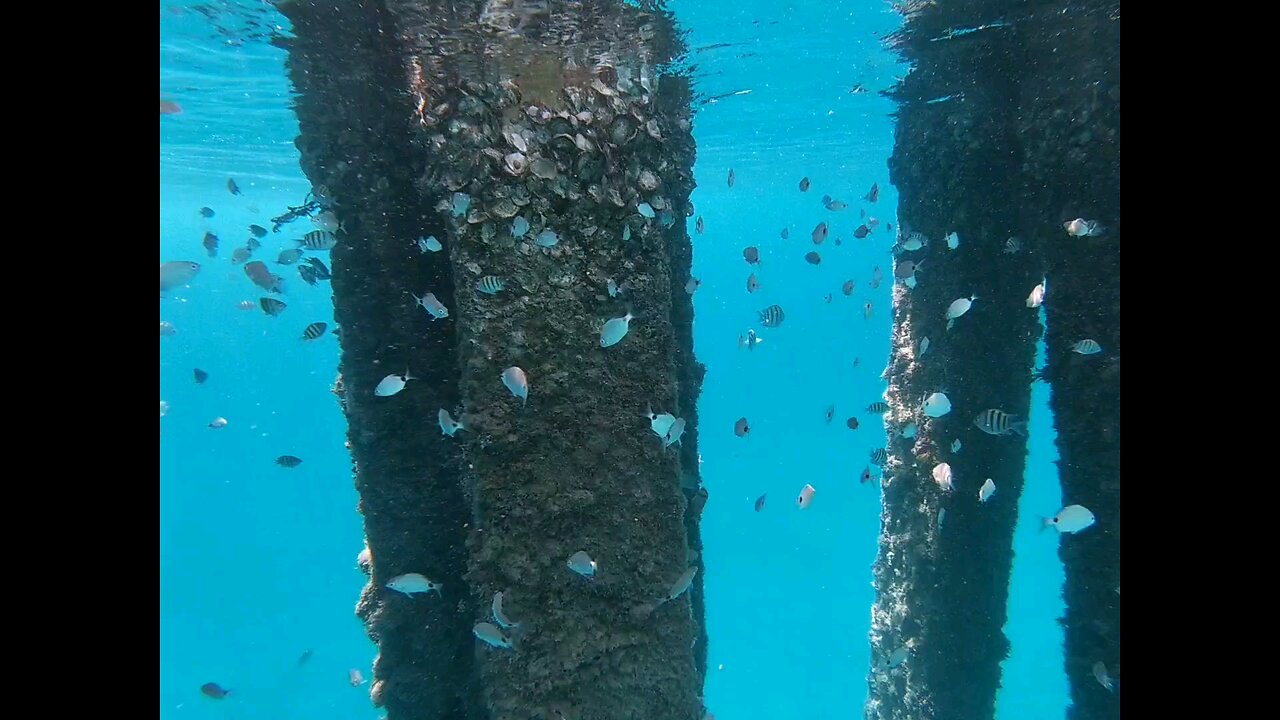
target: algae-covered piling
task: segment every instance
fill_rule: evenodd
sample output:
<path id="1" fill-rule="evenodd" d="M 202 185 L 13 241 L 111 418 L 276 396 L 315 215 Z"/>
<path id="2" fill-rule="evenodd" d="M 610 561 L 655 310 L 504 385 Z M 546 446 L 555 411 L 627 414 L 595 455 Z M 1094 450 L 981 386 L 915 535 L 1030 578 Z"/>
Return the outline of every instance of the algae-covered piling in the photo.
<path id="1" fill-rule="evenodd" d="M 898 258 L 898 262 L 925 260 L 914 289 L 896 286 L 894 341 L 888 372 L 892 439 L 885 477 L 882 546 L 875 570 L 878 597 L 873 612 L 870 718 L 991 718 L 1007 643 L 1003 634 L 1014 522 L 1024 469 L 1025 441 L 1018 436 L 985 434 L 973 419 L 991 408 L 1026 419 L 1038 310 L 1027 306 L 1028 294 L 1046 275 L 1049 366 L 1067 501 L 1087 504 L 1115 528 L 1114 542 L 1087 534 L 1063 539 L 1067 573 L 1067 663 L 1075 700 L 1099 688 L 1080 648 L 1098 650 L 1099 634 L 1107 632 L 1118 660 L 1118 594 L 1114 619 L 1105 613 L 1111 598 L 1100 599 L 1101 575 L 1118 575 L 1118 362 L 1096 374 L 1085 371 L 1066 346 L 1085 325 L 1118 343 L 1118 244 L 1109 251 L 1092 237 L 1082 246 L 1061 227 L 1078 213 L 1106 224 L 1118 221 L 1118 4 L 1087 3 L 1070 7 L 989 2 L 976 5 L 909 5 L 905 27 L 890 40 L 916 70 L 891 93 L 901 103 L 891 173 L 900 194 L 900 232 L 921 232 L 930 241 L 924 251 Z M 945 392 L 953 409 L 938 419 L 921 419 L 920 403 L 933 392 Z M 945 314 L 952 301 L 977 296 L 971 308 L 947 331 Z M 915 418 L 922 426 L 914 442 L 895 437 L 897 428 Z M 1087 50 L 1060 51 L 1061 37 L 1088 37 Z M 941 463 L 949 464 L 952 490 L 942 489 L 933 471 Z M 1116 408 L 1098 424 L 1085 418 L 1086 408 Z M 987 477 L 998 490 L 985 504 L 976 495 Z M 1118 704 L 1103 692 L 1097 712 L 1118 714 Z"/>
<path id="2" fill-rule="evenodd" d="M 374 568 L 359 609 L 380 649 L 373 691 L 391 718 L 699 718 L 705 656 L 700 577 L 680 598 L 659 603 L 690 564 L 700 565 L 697 525 L 696 399 L 703 371 L 692 356 L 692 304 L 683 286 L 689 276 L 688 218 L 693 156 L 687 80 L 661 75 L 658 67 L 680 49 L 668 15 L 615 3 L 556 3 L 527 7 L 494 3 L 289 3 L 281 7 L 294 23 L 289 69 L 297 90 L 304 170 L 331 201 L 344 227 L 334 251 L 334 298 L 343 347 L 341 384 Z M 502 592 L 512 648 L 494 647 L 472 638 L 472 625 L 488 621 L 495 592 Z M 405 597 L 382 587 L 394 575 L 415 571 L 445 583 L 444 596 Z M 670 447 L 651 430 L 646 408 L 683 418 L 686 433 Z M 407 368 L 416 376 L 397 396 L 375 397 L 371 390 L 383 376 Z M 602 348 L 601 326 L 629 313 L 634 317 L 622 342 Z M 583 550 L 598 564 L 591 579 L 570 571 L 566 559 Z M 527 399 L 515 396 L 501 377 L 514 366 L 528 378 Z M 465 429 L 448 438 L 436 424 L 440 407 L 462 420 Z M 449 311 L 436 320 L 411 298 L 431 292 Z M 430 234 L 442 241 L 441 252 L 419 251 L 414 239 Z"/>
<path id="3" fill-rule="evenodd" d="M 1060 213 L 1043 219 L 1049 239 L 1043 244 L 1048 278 L 1045 379 L 1051 383 L 1050 405 L 1057 435 L 1058 467 L 1065 504 L 1080 504 L 1092 510 L 1097 525 L 1063 539 L 1059 555 L 1065 564 L 1065 665 L 1071 688 L 1070 720 L 1120 717 L 1120 698 L 1103 688 L 1094 675 L 1094 665 L 1101 662 L 1111 677 L 1118 676 L 1120 657 L 1120 35 L 1119 3 L 1090 3 L 1067 17 L 1046 11 L 1030 18 L 1029 51 L 1040 59 L 1022 79 L 1024 99 L 1019 131 L 1026 139 L 1025 187 L 1029 205 Z M 1098 236 L 1072 237 L 1060 223 L 1078 218 L 1100 226 Z M 1094 340 L 1102 351 L 1084 356 L 1071 348 L 1082 340 Z M 1065 45 L 1057 40 L 1066 32 L 1082 40 Z"/>

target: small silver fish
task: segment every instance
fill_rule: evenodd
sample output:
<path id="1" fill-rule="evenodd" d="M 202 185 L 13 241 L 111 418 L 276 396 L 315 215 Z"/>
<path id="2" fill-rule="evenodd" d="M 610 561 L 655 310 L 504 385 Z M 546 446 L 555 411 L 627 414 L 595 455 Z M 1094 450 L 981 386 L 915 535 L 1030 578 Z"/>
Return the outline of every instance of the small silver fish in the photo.
<path id="1" fill-rule="evenodd" d="M 608 293 L 609 297 L 616 298 L 620 291 L 618 285 L 612 278 L 608 279 L 606 288 Z"/>
<path id="2" fill-rule="evenodd" d="M 939 463 L 933 469 L 931 474 L 938 486 L 943 490 L 949 492 L 953 490 L 953 472 L 949 463 Z"/>
<path id="3" fill-rule="evenodd" d="M 830 211 L 837 211 L 835 212 L 846 210 L 848 206 L 847 203 L 834 199 L 828 195 L 824 195 L 822 201 L 825 208 Z"/>
<path id="4" fill-rule="evenodd" d="M 451 196 L 450 209 L 454 217 L 461 217 L 466 215 L 471 203 L 471 198 L 468 194 L 460 192 L 456 192 Z"/>
<path id="5" fill-rule="evenodd" d="M 331 232 L 335 232 L 339 230 L 341 226 L 334 212 L 330 210 L 324 210 L 312 218 L 312 223 L 319 228 Z"/>
<path id="6" fill-rule="evenodd" d="M 201 270 L 201 264 L 190 261 L 172 261 L 160 264 L 160 291 L 162 292 L 188 284 Z"/>
<path id="7" fill-rule="evenodd" d="M 899 431 L 899 435 L 904 439 L 912 439 L 916 437 L 918 430 L 918 425 L 914 422 L 910 422 Z"/>
<path id="8" fill-rule="evenodd" d="M 656 414 L 650 409 L 643 415 L 650 420 L 651 428 L 652 432 L 659 436 L 660 438 L 664 438 L 675 423 L 676 419 L 673 415 L 666 413 Z"/>
<path id="9" fill-rule="evenodd" d="M 170 322 L 164 321 L 160 321 L 160 336 L 171 336 L 176 334 L 176 329 Z"/>
<path id="10" fill-rule="evenodd" d="M 984 483 L 980 488 L 978 494 L 979 501 L 983 503 L 987 502 L 994 494 L 996 490 L 996 486 L 991 478 L 987 478 Z"/>
<path id="11" fill-rule="evenodd" d="M 528 232 L 530 228 L 529 222 L 522 216 L 517 216 L 512 222 L 510 232 L 513 237 L 520 238 L 524 237 Z"/>
<path id="12" fill-rule="evenodd" d="M 505 282 L 500 278 L 492 275 L 482 277 L 477 282 L 475 286 L 479 292 L 491 295 L 497 294 L 505 288 Z"/>
<path id="13" fill-rule="evenodd" d="M 738 339 L 738 345 L 739 349 L 746 347 L 749 351 L 753 351 L 755 346 L 763 342 L 763 339 L 759 338 L 753 329 L 749 329 L 745 336 L 740 335 Z"/>
<path id="14" fill-rule="evenodd" d="M 1079 218 L 1063 223 L 1064 230 L 1070 235 L 1074 237 L 1082 237 L 1099 236 L 1104 234 L 1104 229 L 1095 221 L 1089 221 L 1082 218 Z"/>
<path id="15" fill-rule="evenodd" d="M 1062 508 L 1053 518 L 1042 518 L 1041 530 L 1053 527 L 1060 533 L 1075 533 L 1088 528 L 1095 524 L 1096 519 L 1092 512 L 1080 505 L 1072 505 Z"/>
<path id="16" fill-rule="evenodd" d="M 891 670 L 896 668 L 903 664 L 908 658 L 910 654 L 910 649 L 905 645 L 897 648 L 881 663 L 881 670 Z"/>
<path id="17" fill-rule="evenodd" d="M 958 453 L 962 448 L 962 442 L 957 438 L 951 444 L 950 448 L 952 453 Z"/>
<path id="18" fill-rule="evenodd" d="M 730 169 L 728 173 L 727 180 L 728 187 L 732 188 L 734 186 L 736 177 L 733 169 Z"/>
<path id="19" fill-rule="evenodd" d="M 1072 351 L 1081 355 L 1090 355 L 1100 353 L 1102 349 L 1099 343 L 1091 339 L 1085 339 L 1074 343 L 1071 347 Z"/>
<path id="20" fill-rule="evenodd" d="M 221 417 L 215 417 L 208 425 L 208 427 L 214 429 L 220 429 L 227 426 L 228 422 L 227 418 Z"/>
<path id="21" fill-rule="evenodd" d="M 700 287 L 700 280 L 692 276 L 686 283 L 684 288 L 685 292 L 691 295 Z"/>
<path id="22" fill-rule="evenodd" d="M 409 380 L 417 378 L 415 376 L 411 376 L 407 368 L 403 375 L 393 374 L 388 375 L 383 378 L 374 389 L 375 396 L 384 397 L 392 396 L 403 390 Z"/>
<path id="23" fill-rule="evenodd" d="M 513 644 L 511 638 L 504 633 L 499 627 L 491 623 L 485 622 L 481 622 L 476 624 L 473 628 L 473 633 L 475 637 L 492 647 L 507 649 L 513 649 Z"/>
<path id="24" fill-rule="evenodd" d="M 386 583 L 385 587 L 411 597 L 418 594 L 429 594 L 434 592 L 442 596 L 443 586 L 430 580 L 419 573 L 407 573 L 395 577 Z"/>
<path id="25" fill-rule="evenodd" d="M 537 235 L 534 243 L 541 247 L 548 248 L 554 247 L 559 244 L 560 240 L 559 236 L 553 231 L 549 229 L 545 229 Z"/>
<path id="26" fill-rule="evenodd" d="M 816 489 L 810 484 L 806 484 L 799 493 L 797 500 L 797 507 L 802 510 L 807 508 L 811 505 L 812 500 L 816 493 Z"/>
<path id="27" fill-rule="evenodd" d="M 502 629 L 519 627 L 519 623 L 511 621 L 505 614 L 503 610 L 504 593 L 500 591 L 495 593 L 491 605 L 491 614 L 493 618 Z"/>
<path id="28" fill-rule="evenodd" d="M 958 235 L 956 232 L 952 232 L 947 235 L 945 239 L 947 246 L 950 250 L 956 250 L 960 244 L 960 240 Z"/>
<path id="29" fill-rule="evenodd" d="M 597 569 L 597 563 L 584 551 L 580 550 L 572 554 L 568 559 L 566 565 L 571 571 L 588 578 L 594 577 Z"/>
<path id="30" fill-rule="evenodd" d="M 449 311 L 436 297 L 433 293 L 429 292 L 420 297 L 415 297 L 418 304 L 435 320 L 449 317 Z"/>
<path id="31" fill-rule="evenodd" d="M 610 319 L 603 325 L 600 335 L 600 347 L 611 347 L 621 341 L 629 333 L 629 322 L 635 318 L 629 311 L 622 317 Z"/>
<path id="32" fill-rule="evenodd" d="M 677 418 L 667 432 L 664 438 L 664 447 L 668 447 L 679 442 L 684 432 L 686 425 L 686 421 L 682 418 Z"/>
<path id="33" fill-rule="evenodd" d="M 1101 661 L 1096 661 L 1092 667 L 1092 673 L 1094 677 L 1100 685 L 1110 692 L 1115 692 L 1113 679 L 1110 677 L 1105 664 Z"/>
<path id="34" fill-rule="evenodd" d="M 664 599 L 665 602 L 673 601 L 687 591 L 697 573 L 697 566 L 689 566 L 677 579 L 672 585 Z"/>
<path id="35" fill-rule="evenodd" d="M 523 370 L 517 366 L 513 366 L 505 369 L 501 374 L 500 378 L 504 385 L 512 395 L 522 400 L 522 405 L 527 404 L 529 385 L 527 376 Z"/>
<path id="36" fill-rule="evenodd" d="M 1026 300 L 1026 307 L 1031 308 L 1039 308 L 1043 303 L 1045 298 L 1047 282 L 1047 277 L 1041 283 L 1035 286 L 1029 295 Z"/>
<path id="37" fill-rule="evenodd" d="M 438 413 L 438 421 L 443 435 L 453 437 L 458 430 L 466 429 L 464 424 L 460 421 L 455 421 L 446 409 L 441 408 Z"/>
<path id="38" fill-rule="evenodd" d="M 419 237 L 417 241 L 417 245 L 421 253 L 433 252 L 432 253 L 441 251 L 443 247 L 439 240 L 433 235 L 429 236 Z"/>
<path id="39" fill-rule="evenodd" d="M 949 413 L 953 407 L 949 399 L 943 392 L 934 392 L 922 402 L 921 411 L 927 416 L 933 418 L 941 417 Z"/>

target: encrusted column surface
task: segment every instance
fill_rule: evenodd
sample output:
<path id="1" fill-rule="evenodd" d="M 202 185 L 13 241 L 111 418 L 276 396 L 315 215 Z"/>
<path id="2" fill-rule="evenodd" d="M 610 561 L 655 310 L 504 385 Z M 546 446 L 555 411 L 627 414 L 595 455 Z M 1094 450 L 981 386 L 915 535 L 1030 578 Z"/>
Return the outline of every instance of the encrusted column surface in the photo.
<path id="1" fill-rule="evenodd" d="M 335 306 L 343 345 L 341 386 L 372 559 L 372 578 L 359 608 L 380 648 L 373 693 L 390 718 L 700 718 L 706 647 L 701 593 L 698 515 L 707 498 L 697 475 L 696 400 L 704 370 L 692 355 L 691 252 L 685 226 L 693 184 L 688 81 L 658 70 L 681 49 L 667 13 L 617 2 L 540 4 L 392 2 L 374 4 L 290 2 L 283 8 L 295 25 L 289 66 L 297 89 L 303 166 L 343 224 L 333 253 Z M 443 594 L 406 596 L 384 587 L 389 578 L 413 571 L 444 583 Z M 395 396 L 375 397 L 372 387 L 407 368 L 414 377 Z M 437 416 L 442 408 L 463 424 L 453 436 L 443 434 Z M 629 327 L 617 344 L 602 344 L 605 322 Z M 594 573 L 568 563 L 581 550 L 594 562 Z"/>
<path id="2" fill-rule="evenodd" d="M 1117 679 L 1120 665 L 1120 29 L 1119 2 L 1092 2 L 1081 5 L 1050 4 L 1029 18 L 1028 54 L 1037 58 L 1020 80 L 1023 111 L 1019 113 L 1019 133 L 1024 137 L 1025 207 L 1044 211 L 1032 220 L 1043 238 L 1048 290 L 1044 306 L 1047 318 L 1045 379 L 1051 383 L 1050 405 L 1055 423 L 1064 504 L 1081 504 L 1095 515 L 1096 525 L 1062 539 L 1060 554 L 1066 568 L 1064 634 L 1065 665 L 1071 688 L 1070 719 L 1119 718 L 1118 683 L 1109 692 L 1100 679 Z M 1064 224 L 1079 218 L 1094 229 L 1089 235 L 1071 235 Z M 1084 340 L 1096 341 L 1101 351 L 1085 355 L 1073 349 Z M 1078 40 L 1062 44 L 1065 36 Z"/>
<path id="3" fill-rule="evenodd" d="M 412 105 L 406 98 L 396 47 L 379 30 L 385 18 L 374 6 L 355 2 L 319 3 L 282 3 L 296 36 L 287 43 L 301 134 L 297 142 L 303 168 L 316 188 L 316 200 L 342 222 L 331 256 L 336 320 L 342 348 L 338 393 L 349 423 L 348 440 L 369 552 L 360 562 L 370 578 L 356 610 L 379 649 L 370 684 L 372 700 L 395 720 L 475 717 L 471 595 L 463 579 L 466 571 L 465 536 L 472 512 L 458 481 L 461 456 L 458 444 L 438 431 L 437 411 L 458 406 L 457 326 L 448 322 L 430 323 L 409 295 L 430 289 L 445 302 L 453 301 L 452 274 L 447 257 L 420 253 L 413 239 L 445 230 L 431 199 L 414 189 L 412 168 L 423 160 L 411 157 Z M 392 578 L 415 572 L 443 585 L 441 594 L 407 596 L 385 587 Z M 376 396 L 374 390 L 387 375 L 411 374 L 404 391 L 392 396 Z"/>
<path id="4" fill-rule="evenodd" d="M 894 346 L 888 369 L 890 441 L 885 478 L 881 553 L 875 568 L 878 597 L 873 613 L 870 718 L 991 718 L 1007 641 L 1003 635 L 1013 532 L 1025 461 L 1025 442 L 1016 434 L 994 435 L 979 428 L 978 415 L 995 409 L 1025 421 L 1039 317 L 1029 296 L 1046 279 L 1047 340 L 1065 500 L 1093 508 L 1102 527 L 1062 538 L 1067 572 L 1067 663 L 1078 714 L 1083 694 L 1110 700 L 1092 673 L 1093 654 L 1118 661 L 1118 520 L 1119 400 L 1118 355 L 1101 359 L 1072 352 L 1071 345 L 1091 335 L 1105 346 L 1119 346 L 1118 216 L 1119 212 L 1118 4 L 909 3 L 904 29 L 891 40 L 916 69 L 892 93 L 901 104 L 891 175 L 900 193 L 901 240 L 909 245 L 914 231 L 927 243 L 922 250 L 901 252 L 896 263 Z M 1100 237 L 1073 237 L 1063 224 L 1078 217 L 1117 227 L 1109 244 Z M 931 419 L 921 406 L 936 392 L 946 395 L 949 413 Z M 946 330 L 948 312 L 962 297 L 973 304 Z M 1089 40 L 1064 53 L 1061 38 L 1079 36 Z M 915 439 L 902 439 L 900 429 L 911 421 L 920 425 Z M 983 503 L 977 495 L 988 477 L 996 492 Z"/>

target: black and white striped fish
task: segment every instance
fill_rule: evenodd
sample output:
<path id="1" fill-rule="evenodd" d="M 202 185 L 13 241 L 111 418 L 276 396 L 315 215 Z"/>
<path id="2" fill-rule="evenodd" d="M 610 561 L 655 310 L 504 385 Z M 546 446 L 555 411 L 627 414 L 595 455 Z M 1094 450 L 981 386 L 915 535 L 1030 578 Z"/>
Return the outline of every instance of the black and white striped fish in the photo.
<path id="1" fill-rule="evenodd" d="M 264 312 L 271 316 L 277 316 L 285 310 L 287 306 L 284 302 L 274 298 L 266 297 L 260 298 L 260 305 Z"/>
<path id="2" fill-rule="evenodd" d="M 999 409 L 988 409 L 978 414 L 974 419 L 974 425 L 987 434 L 1001 436 L 1013 433 L 1026 437 L 1026 421 L 1019 420 L 1018 416 L 1010 415 Z"/>
<path id="3" fill-rule="evenodd" d="M 785 318 L 784 310 L 776 304 L 759 311 L 759 320 L 762 325 L 769 328 L 777 327 L 781 325 Z"/>
<path id="4" fill-rule="evenodd" d="M 306 258 L 306 262 L 314 269 L 317 278 L 321 280 L 330 280 L 332 276 L 330 271 L 323 261 L 313 256 Z"/>
<path id="5" fill-rule="evenodd" d="M 477 282 L 475 286 L 478 291 L 487 294 L 493 295 L 499 292 L 505 288 L 505 283 L 501 278 L 494 276 L 484 276 Z"/>
<path id="6" fill-rule="evenodd" d="M 884 401 L 877 401 L 868 405 L 865 412 L 882 414 L 888 412 L 889 406 Z"/>
<path id="7" fill-rule="evenodd" d="M 1101 352 L 1101 347 L 1099 343 L 1091 339 L 1085 339 L 1074 343 L 1071 347 L 1072 351 L 1082 355 L 1091 355 Z"/>
<path id="8" fill-rule="evenodd" d="M 337 242 L 336 236 L 331 232 L 324 230 L 314 230 L 305 234 L 304 239 L 294 241 L 309 250 L 316 251 L 325 251 L 330 250 L 336 246 Z"/>
<path id="9" fill-rule="evenodd" d="M 883 448 L 877 448 L 872 450 L 870 454 L 871 462 L 876 465 L 883 467 L 887 461 L 887 451 Z"/>
<path id="10" fill-rule="evenodd" d="M 327 324 L 323 322 L 313 322 L 306 327 L 303 332 L 302 339 L 307 341 L 314 340 L 324 335 L 327 329 Z"/>
<path id="11" fill-rule="evenodd" d="M 297 267 L 299 274 L 303 281 L 312 286 L 316 286 L 318 278 L 316 270 L 310 265 L 298 265 Z"/>

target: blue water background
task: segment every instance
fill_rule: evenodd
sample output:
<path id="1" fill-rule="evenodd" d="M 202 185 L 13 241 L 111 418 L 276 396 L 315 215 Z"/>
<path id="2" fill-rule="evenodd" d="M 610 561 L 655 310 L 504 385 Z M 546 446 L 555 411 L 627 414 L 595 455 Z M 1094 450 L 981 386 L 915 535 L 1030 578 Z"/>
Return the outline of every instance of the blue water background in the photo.
<path id="1" fill-rule="evenodd" d="M 860 717 L 867 690 L 869 609 L 880 512 L 878 488 L 857 483 L 871 449 L 885 445 L 883 427 L 861 409 L 881 396 L 891 320 L 889 280 L 875 291 L 867 286 L 875 265 L 892 279 L 888 223 L 898 224 L 885 162 L 893 147 L 892 102 L 875 94 L 907 71 L 878 42 L 900 22 L 888 5 L 874 2 L 776 3 L 719 1 L 671 4 L 688 36 L 697 90 L 703 97 L 750 90 L 703 106 L 695 117 L 698 187 L 692 199 L 708 230 L 695 241 L 696 350 L 709 369 L 701 400 L 703 477 L 711 497 L 703 516 L 709 649 L 706 701 L 718 719 Z M 260 43 L 226 44 L 193 12 L 176 14 L 161 5 L 161 92 L 182 104 L 183 114 L 161 118 L 161 260 L 194 259 L 206 265 L 195 283 L 161 303 L 161 319 L 174 323 L 178 335 L 160 338 L 161 398 L 172 406 L 161 422 L 161 718 L 376 718 L 365 687 L 349 687 L 347 669 L 359 668 L 368 678 L 374 651 L 352 610 L 365 577 L 354 566 L 363 541 L 341 413 L 330 391 L 339 352 L 332 336 L 310 344 L 298 339 L 308 322 L 333 320 L 327 282 L 310 289 L 287 267 L 289 309 L 277 319 L 235 305 L 262 295 L 228 259 L 252 223 L 263 225 L 310 189 L 298 168 L 283 51 Z M 999 706 L 1000 719 L 1062 717 L 1067 699 L 1061 652 L 1062 573 L 1055 534 L 1039 534 L 1037 516 L 1054 513 L 1060 502 L 1045 387 L 1036 384 L 1028 478 L 1017 535 L 1008 632 L 1013 644 Z M 774 302 L 788 312 L 784 327 L 760 332 L 765 341 L 753 353 L 738 349 L 737 338 Z M 270 261 L 301 229 L 267 237 L 255 257 Z M 861 207 L 883 223 L 868 240 L 852 239 Z M 222 703 L 201 697 L 198 687 L 212 679 L 234 690 Z M 206 259 L 199 242 L 207 229 L 223 240 L 219 260 Z M 812 507 L 800 512 L 794 498 L 806 482 L 818 489 Z M 830 239 L 815 248 L 809 234 L 820 219 L 831 223 Z M 849 210 L 832 214 L 819 203 L 824 193 L 849 203 Z M 760 247 L 761 265 L 750 269 L 741 256 L 747 244 Z M 289 471 L 273 464 L 279 454 L 298 455 L 305 463 Z M 751 438 L 735 438 L 732 422 L 745 415 L 752 425 Z M 874 181 L 881 186 L 878 204 L 859 201 Z M 762 289 L 749 296 L 744 283 L 754 270 Z M 193 384 L 194 366 L 211 373 L 207 385 Z M 224 184 L 234 176 L 245 194 L 232 198 Z M 811 249 L 823 255 L 817 268 L 802 259 Z M 766 492 L 766 511 L 755 514 L 751 503 Z M 230 422 L 220 431 L 205 427 L 217 415 Z M 853 298 L 839 292 L 846 278 L 856 282 Z M 852 414 L 863 422 L 855 432 L 843 423 Z M 807 175 L 813 188 L 802 195 L 796 185 Z M 834 403 L 837 418 L 828 426 L 823 413 Z M 202 205 L 217 211 L 211 220 L 198 215 Z M 858 82 L 873 92 L 848 93 Z"/>

